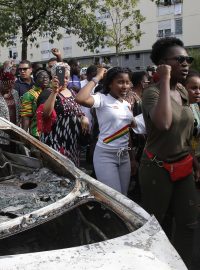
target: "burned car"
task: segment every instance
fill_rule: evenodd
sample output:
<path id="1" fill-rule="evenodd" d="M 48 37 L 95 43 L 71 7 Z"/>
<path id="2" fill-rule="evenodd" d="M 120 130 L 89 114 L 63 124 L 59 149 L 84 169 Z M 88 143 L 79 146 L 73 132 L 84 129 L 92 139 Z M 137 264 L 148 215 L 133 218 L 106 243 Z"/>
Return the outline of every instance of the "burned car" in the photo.
<path id="1" fill-rule="evenodd" d="M 7 134 L 6 138 L 12 145 L 12 151 L 0 150 L 0 260 L 1 264 L 0 269 L 57 269 L 133 269 L 181 269 L 187 269 L 182 260 L 171 244 L 154 216 L 150 216 L 145 210 L 131 200 L 116 191 L 94 179 L 79 169 L 68 159 L 31 136 L 23 130 L 6 120 L 0 117 L 0 130 Z"/>

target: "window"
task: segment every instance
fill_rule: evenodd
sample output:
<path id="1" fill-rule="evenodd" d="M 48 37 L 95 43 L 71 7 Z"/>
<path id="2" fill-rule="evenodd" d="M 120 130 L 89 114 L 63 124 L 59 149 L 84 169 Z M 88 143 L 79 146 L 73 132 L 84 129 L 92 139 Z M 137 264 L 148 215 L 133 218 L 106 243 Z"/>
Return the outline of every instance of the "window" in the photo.
<path id="1" fill-rule="evenodd" d="M 164 36 L 163 31 L 164 30 L 158 30 L 158 32 L 157 36 L 159 37 L 163 37 Z"/>
<path id="2" fill-rule="evenodd" d="M 183 3 L 183 0 L 171 0 L 172 3 L 175 4 Z"/>
<path id="3" fill-rule="evenodd" d="M 105 64 L 109 64 L 111 61 L 111 57 L 109 56 L 105 56 L 103 57 L 103 61 Z"/>
<path id="4" fill-rule="evenodd" d="M 179 19 L 175 19 L 175 34 L 182 34 L 182 18 L 177 18 Z"/>
<path id="5" fill-rule="evenodd" d="M 158 4 L 158 6 L 163 6 L 161 5 L 165 6 L 172 5 L 172 1 L 170 0 L 160 0 Z"/>
<path id="6" fill-rule="evenodd" d="M 158 32 L 157 36 L 160 37 L 165 37 L 170 36 L 172 35 L 171 26 L 171 20 L 162 20 L 164 21 L 159 21 L 158 24 Z"/>
<path id="7" fill-rule="evenodd" d="M 71 56 L 72 52 L 72 38 L 69 36 L 65 37 L 63 39 L 63 46 L 64 56 L 66 57 Z"/>
<path id="8" fill-rule="evenodd" d="M 13 55 L 13 59 L 16 59 L 18 57 L 18 53 L 16 52 L 14 52 Z"/>
<path id="9" fill-rule="evenodd" d="M 140 53 L 136 53 L 135 56 L 136 61 L 137 60 L 140 59 Z"/>
<path id="10" fill-rule="evenodd" d="M 136 27 L 139 31 L 140 28 L 140 24 L 137 24 Z"/>
<path id="11" fill-rule="evenodd" d="M 164 32 L 164 36 L 167 37 L 168 37 L 172 35 L 171 29 L 165 29 Z"/>
<path id="12" fill-rule="evenodd" d="M 175 5 L 176 4 L 183 3 L 183 0 L 161 0 L 158 2 L 158 6 L 162 6 L 160 5 L 166 6 Z"/>
<path id="13" fill-rule="evenodd" d="M 40 45 L 41 51 L 41 56 L 43 60 L 48 59 L 50 58 L 51 50 L 52 46 L 53 45 L 48 42 L 50 41 L 42 41 Z"/>
<path id="14" fill-rule="evenodd" d="M 158 16 L 170 15 L 171 14 L 178 15 L 182 14 L 183 2 L 182 0 L 160 0 L 158 1 L 157 2 L 157 6 L 158 8 L 157 12 Z"/>
<path id="15" fill-rule="evenodd" d="M 9 58 L 12 58 L 13 54 L 12 55 L 12 50 L 9 50 Z"/>
<path id="16" fill-rule="evenodd" d="M 135 40 L 136 44 L 136 46 L 139 46 L 140 44 L 140 38 L 139 38 Z"/>
<path id="17" fill-rule="evenodd" d="M 100 58 L 98 57 L 94 57 L 94 64 L 97 65 L 100 63 Z"/>
<path id="18" fill-rule="evenodd" d="M 169 37 L 173 35 L 173 32 L 172 34 L 171 29 L 164 29 L 162 30 L 158 30 L 158 32 L 157 36 L 161 38 L 164 37 Z"/>
<path id="19" fill-rule="evenodd" d="M 129 60 L 129 54 L 125 54 L 125 60 Z"/>

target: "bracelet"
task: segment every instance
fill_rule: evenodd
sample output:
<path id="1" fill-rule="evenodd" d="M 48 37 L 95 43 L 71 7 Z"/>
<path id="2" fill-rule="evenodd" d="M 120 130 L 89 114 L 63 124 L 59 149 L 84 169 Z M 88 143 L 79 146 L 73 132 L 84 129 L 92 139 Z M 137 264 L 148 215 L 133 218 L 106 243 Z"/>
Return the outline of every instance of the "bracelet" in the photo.
<path id="1" fill-rule="evenodd" d="M 92 81 L 96 84 L 94 85 L 97 85 L 99 81 L 96 77 L 94 77 L 90 80 Z"/>

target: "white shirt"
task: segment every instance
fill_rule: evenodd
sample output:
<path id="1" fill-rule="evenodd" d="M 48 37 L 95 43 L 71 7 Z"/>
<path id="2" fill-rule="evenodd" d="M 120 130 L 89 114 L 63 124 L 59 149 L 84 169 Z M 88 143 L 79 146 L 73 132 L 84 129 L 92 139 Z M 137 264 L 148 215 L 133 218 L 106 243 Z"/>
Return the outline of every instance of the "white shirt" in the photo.
<path id="1" fill-rule="evenodd" d="M 85 79 L 80 81 L 81 87 L 82 88 L 89 82 L 87 81 L 89 80 Z"/>
<path id="2" fill-rule="evenodd" d="M 106 95 L 99 93 L 95 94 L 97 95 L 92 95 L 94 99 L 94 103 L 93 108 L 96 108 L 97 119 L 98 119 L 100 133 L 98 139 L 97 145 L 104 148 L 110 149 L 114 149 L 127 148 L 129 140 L 129 127 L 133 120 L 133 115 L 131 111 L 131 107 L 129 103 L 124 100 L 121 102 L 110 95 L 110 94 Z"/>

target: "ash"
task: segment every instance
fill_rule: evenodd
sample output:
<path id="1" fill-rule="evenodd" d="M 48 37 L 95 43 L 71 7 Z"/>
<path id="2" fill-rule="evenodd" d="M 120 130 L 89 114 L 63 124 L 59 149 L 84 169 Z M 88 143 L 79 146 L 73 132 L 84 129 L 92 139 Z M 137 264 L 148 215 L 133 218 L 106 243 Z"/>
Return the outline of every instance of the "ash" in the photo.
<path id="1" fill-rule="evenodd" d="M 43 169 L 38 169 L 31 172 L 22 173 L 18 175 L 14 175 L 5 177 L 0 183 L 0 223 L 10 220 L 14 218 L 22 215 L 27 214 L 33 211 L 46 206 L 55 202 L 62 198 L 71 192 L 75 184 L 75 181 L 64 176 L 57 175 L 50 170 L 46 168 L 41 168 Z"/>

